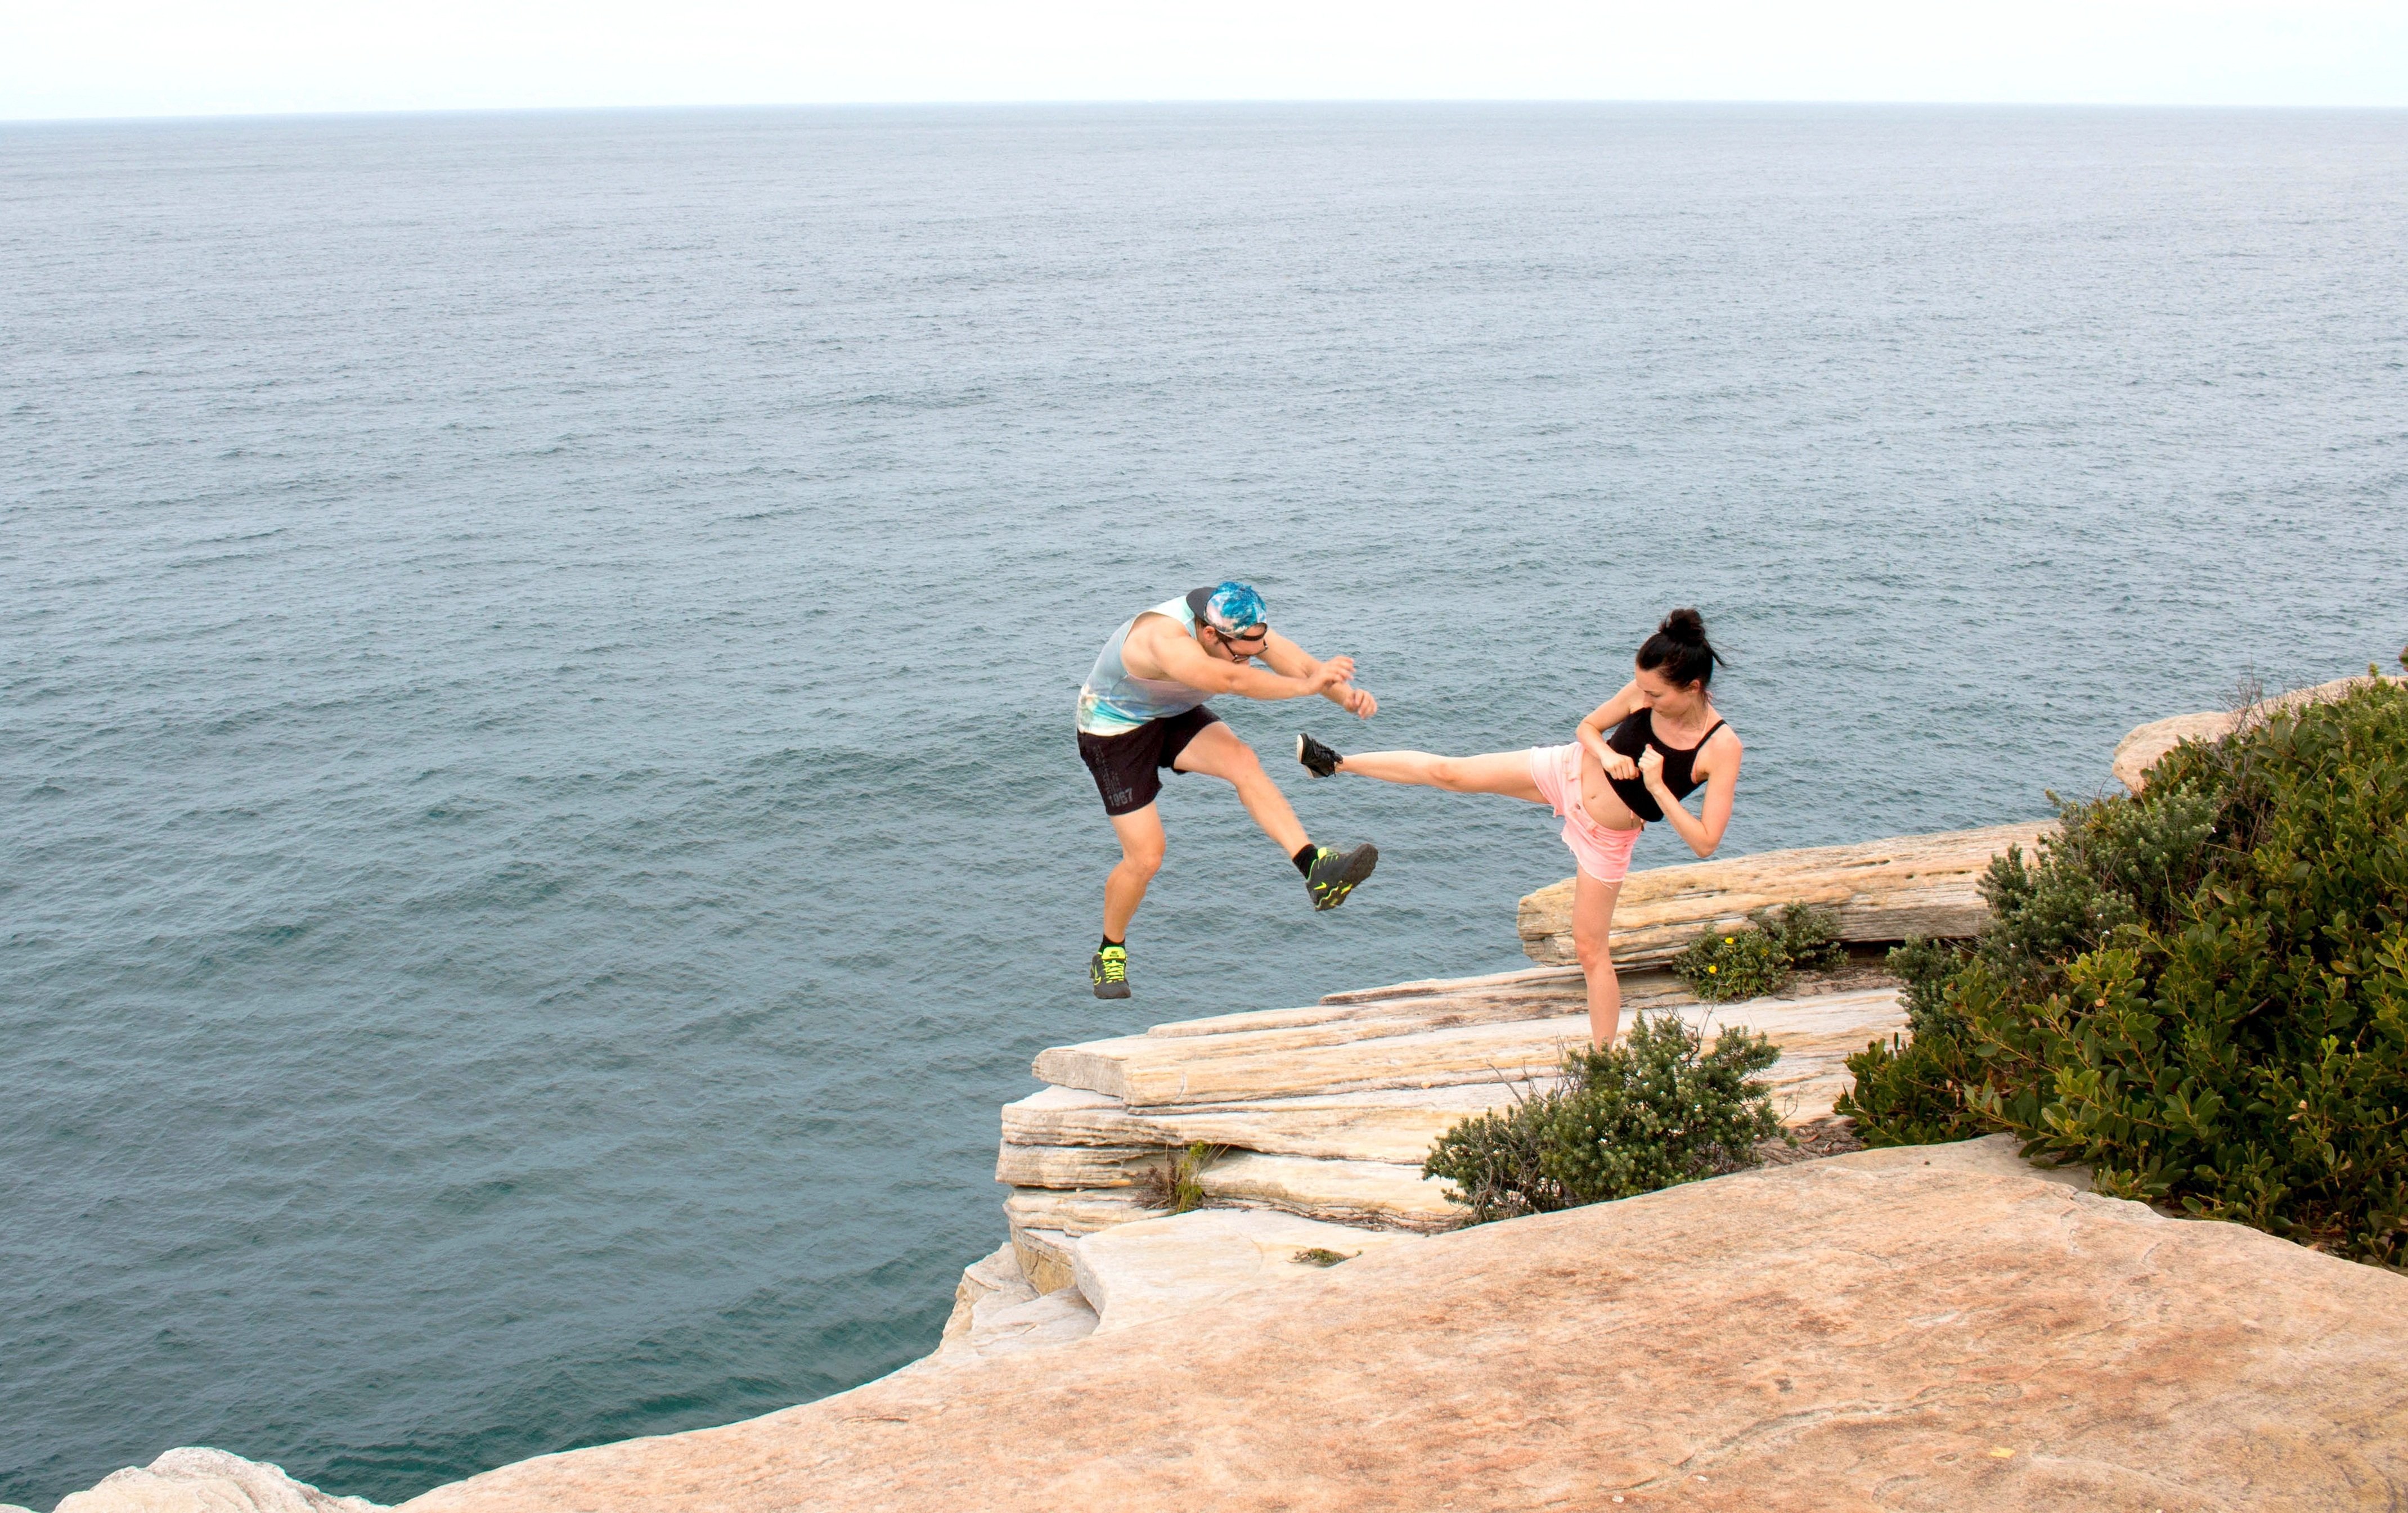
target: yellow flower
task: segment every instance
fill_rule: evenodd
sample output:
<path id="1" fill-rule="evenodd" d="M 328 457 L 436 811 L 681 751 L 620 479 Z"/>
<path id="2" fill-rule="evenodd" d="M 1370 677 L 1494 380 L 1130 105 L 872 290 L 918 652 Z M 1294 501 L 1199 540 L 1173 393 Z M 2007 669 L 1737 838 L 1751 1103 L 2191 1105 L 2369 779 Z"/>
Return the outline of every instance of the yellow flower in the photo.
<path id="1" fill-rule="evenodd" d="M 1710 963 L 1708 970 L 1711 975 L 1718 972 L 1718 966 Z"/>

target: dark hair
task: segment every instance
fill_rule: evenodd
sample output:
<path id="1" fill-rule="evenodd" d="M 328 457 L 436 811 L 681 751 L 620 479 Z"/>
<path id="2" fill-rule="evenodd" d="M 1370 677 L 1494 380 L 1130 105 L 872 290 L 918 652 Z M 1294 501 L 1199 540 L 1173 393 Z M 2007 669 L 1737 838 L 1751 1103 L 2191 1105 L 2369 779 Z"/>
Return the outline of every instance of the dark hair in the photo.
<path id="1" fill-rule="evenodd" d="M 1676 608 L 1665 617 L 1656 633 L 1645 641 L 1636 653 L 1636 665 L 1642 670 L 1657 671 L 1677 687 L 1710 684 L 1713 667 L 1722 661 L 1707 640 L 1704 621 L 1696 607 Z"/>

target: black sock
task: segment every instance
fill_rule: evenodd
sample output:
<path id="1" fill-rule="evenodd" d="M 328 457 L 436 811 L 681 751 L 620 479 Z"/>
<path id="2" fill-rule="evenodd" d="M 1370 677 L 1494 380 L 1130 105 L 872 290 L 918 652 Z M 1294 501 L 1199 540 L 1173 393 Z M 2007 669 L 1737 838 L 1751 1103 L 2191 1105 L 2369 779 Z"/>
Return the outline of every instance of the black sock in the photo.
<path id="1" fill-rule="evenodd" d="M 1108 935 L 1104 935 L 1099 950 L 1107 949 L 1119 948 L 1125 949 L 1125 941 L 1113 939 Z"/>
<path id="2" fill-rule="evenodd" d="M 1309 842 L 1293 854 L 1292 861 L 1300 874 L 1309 878 L 1312 865 L 1317 854 L 1317 849 Z"/>

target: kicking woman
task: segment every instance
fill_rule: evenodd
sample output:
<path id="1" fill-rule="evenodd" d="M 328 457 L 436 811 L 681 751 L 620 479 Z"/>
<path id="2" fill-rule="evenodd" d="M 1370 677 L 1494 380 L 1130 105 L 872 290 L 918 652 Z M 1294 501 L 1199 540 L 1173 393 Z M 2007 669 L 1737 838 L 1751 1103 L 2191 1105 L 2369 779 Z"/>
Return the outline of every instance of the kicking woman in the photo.
<path id="1" fill-rule="evenodd" d="M 1620 993 L 1607 942 L 1614 906 L 1638 835 L 1647 821 L 1666 821 L 1701 859 L 1715 851 L 1728 824 L 1742 755 L 1742 741 L 1715 712 L 1707 688 L 1717 658 L 1695 608 L 1674 610 L 1637 651 L 1634 679 L 1581 721 L 1571 745 L 1456 758 L 1406 750 L 1342 756 L 1307 735 L 1298 735 L 1297 759 L 1317 778 L 1342 771 L 1395 783 L 1429 786 L 1452 792 L 1495 793 L 1550 806 L 1563 820 L 1562 837 L 1577 862 L 1572 923 L 1576 956 L 1586 978 L 1592 1039 L 1601 1049 L 1619 1034 Z M 1707 788 L 1701 817 L 1690 814 L 1679 802 L 1701 784 Z"/>

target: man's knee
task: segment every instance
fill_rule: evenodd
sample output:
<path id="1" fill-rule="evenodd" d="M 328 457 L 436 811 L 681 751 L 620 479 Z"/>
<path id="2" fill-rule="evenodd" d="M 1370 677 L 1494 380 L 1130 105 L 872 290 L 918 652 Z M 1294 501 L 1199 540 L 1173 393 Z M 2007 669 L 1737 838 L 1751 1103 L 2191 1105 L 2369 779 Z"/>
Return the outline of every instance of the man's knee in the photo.
<path id="1" fill-rule="evenodd" d="M 1133 841 L 1126 839 L 1123 840 L 1124 858 L 1123 864 L 1150 878 L 1159 871 L 1165 860 L 1167 847 L 1163 838 L 1155 838 Z"/>
<path id="2" fill-rule="evenodd" d="M 1224 769 L 1221 775 L 1233 783 L 1240 783 L 1264 776 L 1264 770 L 1259 758 L 1251 746 L 1241 740 L 1235 740 L 1221 764 Z"/>

